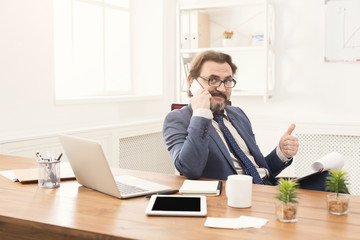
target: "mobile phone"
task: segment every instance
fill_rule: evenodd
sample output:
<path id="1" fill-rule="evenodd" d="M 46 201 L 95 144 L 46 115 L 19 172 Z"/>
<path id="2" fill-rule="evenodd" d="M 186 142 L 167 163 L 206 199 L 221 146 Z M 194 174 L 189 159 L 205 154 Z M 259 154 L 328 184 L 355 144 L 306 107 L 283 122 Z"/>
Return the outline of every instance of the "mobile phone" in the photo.
<path id="1" fill-rule="evenodd" d="M 194 79 L 192 85 L 191 83 L 190 90 L 193 95 L 194 95 L 198 92 L 196 91 L 203 89 L 203 88 L 200 84 L 196 79 Z"/>

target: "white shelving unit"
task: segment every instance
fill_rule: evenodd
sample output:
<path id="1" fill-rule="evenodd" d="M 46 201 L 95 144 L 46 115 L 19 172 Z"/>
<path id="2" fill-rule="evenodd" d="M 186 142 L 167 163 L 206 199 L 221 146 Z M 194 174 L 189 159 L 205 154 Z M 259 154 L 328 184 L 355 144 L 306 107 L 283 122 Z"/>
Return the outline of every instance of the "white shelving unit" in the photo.
<path id="1" fill-rule="evenodd" d="M 177 6 L 177 102 L 187 102 L 188 100 L 186 93 L 187 81 L 187 77 L 184 65 L 199 53 L 208 50 L 212 50 L 219 51 L 230 54 L 238 68 L 237 74 L 235 77 L 238 83 L 233 90 L 232 96 L 256 96 L 263 97 L 266 102 L 273 94 L 275 82 L 274 25 L 275 16 L 274 7 L 272 0 L 224 0 L 218 1 L 190 4 L 183 4 L 180 2 Z M 194 35 L 191 29 L 194 24 L 190 16 L 195 11 L 207 16 L 208 23 L 200 25 L 209 28 L 209 41 L 203 41 L 201 40 L 202 28 L 198 34 L 200 48 L 193 48 L 198 44 L 187 43 L 186 40 L 191 41 Z M 236 42 L 230 47 L 224 47 L 222 42 L 224 30 L 232 30 L 234 34 L 233 38 Z M 263 41 L 255 45 L 250 42 L 251 36 L 258 34 L 263 35 Z M 206 42 L 210 42 L 206 47 Z"/>

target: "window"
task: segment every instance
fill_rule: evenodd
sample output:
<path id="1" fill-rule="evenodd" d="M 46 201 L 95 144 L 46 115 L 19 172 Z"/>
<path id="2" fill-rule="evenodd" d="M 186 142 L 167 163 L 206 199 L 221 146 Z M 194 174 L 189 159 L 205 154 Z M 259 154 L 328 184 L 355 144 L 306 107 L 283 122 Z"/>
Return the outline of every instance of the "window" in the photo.
<path id="1" fill-rule="evenodd" d="M 55 81 L 56 95 L 57 99 L 68 98 L 109 96 L 116 96 L 130 94 L 134 92 L 133 85 L 131 79 L 130 36 L 130 4 L 129 0 L 54 0 L 54 25 Z"/>

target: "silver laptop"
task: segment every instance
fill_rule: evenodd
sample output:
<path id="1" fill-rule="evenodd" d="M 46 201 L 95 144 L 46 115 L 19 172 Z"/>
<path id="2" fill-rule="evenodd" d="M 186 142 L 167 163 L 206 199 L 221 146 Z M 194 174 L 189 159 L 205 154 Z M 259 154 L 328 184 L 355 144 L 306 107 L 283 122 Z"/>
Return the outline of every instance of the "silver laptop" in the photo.
<path id="1" fill-rule="evenodd" d="M 100 143 L 86 139 L 62 134 L 58 136 L 78 182 L 84 186 L 118 198 L 128 198 L 150 194 L 163 191 L 170 190 L 170 187 L 128 175 L 117 176 L 113 176 Z"/>

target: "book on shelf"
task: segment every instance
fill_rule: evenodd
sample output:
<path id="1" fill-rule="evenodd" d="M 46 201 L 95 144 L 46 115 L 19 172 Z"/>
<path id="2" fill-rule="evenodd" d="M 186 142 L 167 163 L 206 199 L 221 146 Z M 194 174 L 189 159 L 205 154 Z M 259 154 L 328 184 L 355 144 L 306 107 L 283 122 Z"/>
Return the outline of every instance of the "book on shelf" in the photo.
<path id="1" fill-rule="evenodd" d="M 184 194 L 204 195 L 211 196 L 218 196 L 221 194 L 222 186 L 222 181 L 216 180 L 211 180 L 207 181 L 203 180 L 190 180 L 186 179 L 179 190 L 179 193 Z"/>

